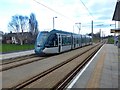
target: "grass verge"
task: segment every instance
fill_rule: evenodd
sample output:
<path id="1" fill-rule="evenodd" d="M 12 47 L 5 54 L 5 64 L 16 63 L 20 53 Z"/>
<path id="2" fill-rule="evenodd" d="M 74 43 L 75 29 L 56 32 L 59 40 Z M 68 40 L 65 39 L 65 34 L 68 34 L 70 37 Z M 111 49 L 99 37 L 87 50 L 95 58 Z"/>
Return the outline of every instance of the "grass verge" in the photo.
<path id="1" fill-rule="evenodd" d="M 114 37 L 108 37 L 108 44 L 114 44 Z"/>
<path id="2" fill-rule="evenodd" d="M 34 49 L 34 45 L 24 44 L 26 45 L 22 45 L 8 44 L 1 44 L 0 47 L 0 52 L 4 53 L 17 51 L 28 50 Z"/>

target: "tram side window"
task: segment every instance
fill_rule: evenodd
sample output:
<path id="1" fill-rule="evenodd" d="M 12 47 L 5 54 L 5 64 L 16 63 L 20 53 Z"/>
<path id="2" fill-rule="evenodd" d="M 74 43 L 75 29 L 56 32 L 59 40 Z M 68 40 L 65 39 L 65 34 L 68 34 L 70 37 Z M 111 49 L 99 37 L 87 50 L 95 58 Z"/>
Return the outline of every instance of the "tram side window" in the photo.
<path id="1" fill-rule="evenodd" d="M 75 44 L 77 44 L 77 37 L 75 37 Z"/>
<path id="2" fill-rule="evenodd" d="M 64 36 L 62 36 L 62 45 L 66 45 L 66 37 Z"/>
<path id="3" fill-rule="evenodd" d="M 82 43 L 85 43 L 85 37 L 83 35 L 82 39 Z"/>
<path id="4" fill-rule="evenodd" d="M 77 45 L 79 42 L 79 38 L 77 36 Z"/>
<path id="5" fill-rule="evenodd" d="M 78 37 L 78 44 L 80 44 L 80 37 Z"/>
<path id="6" fill-rule="evenodd" d="M 58 46 L 58 38 L 56 34 L 55 35 L 53 39 L 54 46 Z"/>
<path id="7" fill-rule="evenodd" d="M 47 46 L 52 46 L 50 47 L 57 46 L 58 46 L 58 39 L 56 34 L 51 34 L 53 35 L 50 35 L 48 39 Z"/>
<path id="8" fill-rule="evenodd" d="M 62 36 L 62 45 L 70 45 L 71 43 L 71 37 L 67 36 Z"/>
<path id="9" fill-rule="evenodd" d="M 68 40 L 68 45 L 71 45 L 71 37 L 69 35 Z"/>
<path id="10" fill-rule="evenodd" d="M 68 45 L 71 45 L 71 37 L 68 37 Z"/>

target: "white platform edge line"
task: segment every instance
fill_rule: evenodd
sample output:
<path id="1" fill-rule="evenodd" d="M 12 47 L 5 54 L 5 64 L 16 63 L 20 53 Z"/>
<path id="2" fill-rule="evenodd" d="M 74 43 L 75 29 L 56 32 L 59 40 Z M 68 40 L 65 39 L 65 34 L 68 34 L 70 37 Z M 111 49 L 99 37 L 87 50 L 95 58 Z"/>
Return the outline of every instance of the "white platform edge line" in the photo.
<path id="1" fill-rule="evenodd" d="M 75 83 L 76 83 L 79 78 L 87 68 L 93 60 L 101 50 L 102 49 L 104 45 L 98 50 L 98 51 L 87 64 L 76 77 L 72 82 L 67 88 L 72 88 Z"/>

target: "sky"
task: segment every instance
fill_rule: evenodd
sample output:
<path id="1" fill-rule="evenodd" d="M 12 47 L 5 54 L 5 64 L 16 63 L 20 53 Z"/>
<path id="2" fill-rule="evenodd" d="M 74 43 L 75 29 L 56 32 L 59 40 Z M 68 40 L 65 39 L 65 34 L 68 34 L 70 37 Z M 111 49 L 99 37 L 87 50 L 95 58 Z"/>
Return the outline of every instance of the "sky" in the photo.
<path id="1" fill-rule="evenodd" d="M 38 21 L 39 29 L 39 31 L 47 30 L 49 31 L 53 29 L 53 17 L 57 17 L 58 18 L 54 18 L 54 28 L 60 30 L 77 33 L 79 33 L 79 28 L 80 26 L 77 25 L 80 25 L 75 23 L 81 23 L 81 24 L 80 33 L 82 34 L 86 34 L 91 33 L 91 22 L 93 19 L 94 31 L 92 32 L 96 33 L 100 31 L 101 30 L 104 34 L 105 35 L 110 35 L 110 29 L 115 27 L 115 23 L 112 19 L 115 8 L 115 7 L 117 0 L 0 0 L 0 22 L 0 31 L 6 32 L 10 32 L 7 27 L 9 22 L 11 21 L 11 17 L 15 15 L 21 15 L 25 16 L 25 15 L 29 17 L 30 15 L 30 13 L 35 13 L 37 21 Z"/>

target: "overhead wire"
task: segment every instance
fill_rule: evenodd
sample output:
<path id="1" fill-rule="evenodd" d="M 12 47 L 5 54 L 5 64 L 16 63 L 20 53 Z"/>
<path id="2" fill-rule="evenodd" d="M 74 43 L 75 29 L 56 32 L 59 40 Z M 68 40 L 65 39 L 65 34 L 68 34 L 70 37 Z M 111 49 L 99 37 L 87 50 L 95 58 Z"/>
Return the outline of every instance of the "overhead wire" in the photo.
<path id="1" fill-rule="evenodd" d="M 57 11 L 56 11 L 53 9 L 39 2 L 35 0 L 32 1 L 34 1 L 40 5 L 41 5 L 46 8 L 62 16 L 68 19 L 73 22 L 74 22 L 74 20 L 62 14 Z"/>
<path id="2" fill-rule="evenodd" d="M 52 11 L 62 16 L 75 23 L 75 20 L 72 19 L 67 16 L 66 16 L 55 10 L 51 8 L 46 5 L 43 4 L 36 0 L 33 0 L 33 1 L 42 6 L 50 10 L 51 11 Z M 80 1 L 86 9 L 91 17 L 95 20 L 95 19 L 92 14 L 89 10 L 85 4 L 82 0 L 81 0 Z"/>
<path id="3" fill-rule="evenodd" d="M 89 10 L 85 4 L 82 0 L 80 0 L 80 1 L 86 9 L 91 17 L 94 19 L 95 19 L 92 14 Z"/>

